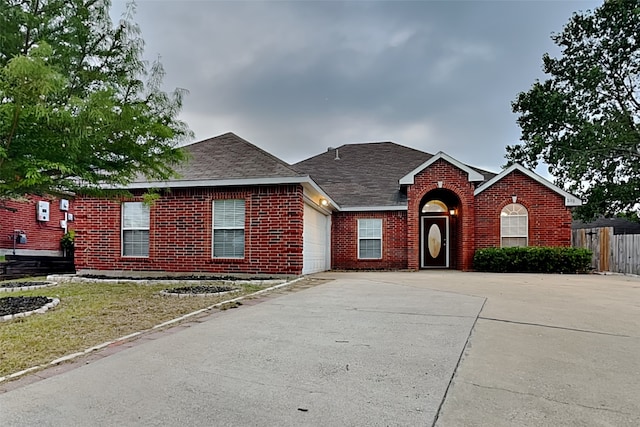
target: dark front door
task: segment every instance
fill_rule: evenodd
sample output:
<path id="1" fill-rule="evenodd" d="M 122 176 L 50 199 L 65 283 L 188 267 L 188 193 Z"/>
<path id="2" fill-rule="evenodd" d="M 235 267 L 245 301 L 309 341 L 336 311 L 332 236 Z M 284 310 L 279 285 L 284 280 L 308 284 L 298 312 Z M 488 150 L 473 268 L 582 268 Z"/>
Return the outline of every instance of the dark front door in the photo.
<path id="1" fill-rule="evenodd" d="M 449 231 L 448 222 L 449 218 L 442 216 L 431 216 L 427 217 L 422 217 L 421 256 L 422 260 L 420 265 L 424 268 L 445 268 L 449 266 L 449 256 L 448 237 Z"/>

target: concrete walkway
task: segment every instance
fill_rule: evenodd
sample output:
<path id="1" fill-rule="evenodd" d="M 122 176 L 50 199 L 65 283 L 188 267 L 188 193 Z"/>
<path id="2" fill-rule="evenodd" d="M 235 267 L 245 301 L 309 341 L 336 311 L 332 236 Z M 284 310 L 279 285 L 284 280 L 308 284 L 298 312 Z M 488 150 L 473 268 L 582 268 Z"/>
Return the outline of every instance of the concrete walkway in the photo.
<path id="1" fill-rule="evenodd" d="M 197 426 L 407 426 L 432 425 L 485 299 L 396 283 L 392 274 L 378 276 L 346 275 L 316 287 L 218 314 L 205 321 L 152 340 L 142 340 L 132 347 L 77 368 L 0 394 L 0 425 L 5 426 Z M 413 277 L 429 280 L 423 273 Z"/>

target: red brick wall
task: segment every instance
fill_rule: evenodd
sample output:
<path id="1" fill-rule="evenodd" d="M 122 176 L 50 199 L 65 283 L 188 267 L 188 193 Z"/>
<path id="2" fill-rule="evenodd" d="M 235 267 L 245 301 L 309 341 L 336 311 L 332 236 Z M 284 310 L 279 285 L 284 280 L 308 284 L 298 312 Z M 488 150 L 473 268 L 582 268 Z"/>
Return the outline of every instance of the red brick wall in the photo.
<path id="1" fill-rule="evenodd" d="M 467 173 L 447 162 L 440 159 L 415 176 L 414 184 L 409 187 L 407 192 L 408 200 L 407 222 L 408 250 L 408 268 L 414 270 L 420 269 L 420 209 L 425 197 L 429 192 L 439 189 L 438 182 L 442 182 L 442 189 L 450 191 L 458 198 L 457 215 L 451 222 L 451 251 L 451 267 L 463 270 L 471 270 L 475 243 L 474 236 L 474 220 L 475 216 L 474 195 L 474 188 L 473 183 L 469 182 Z"/>
<path id="2" fill-rule="evenodd" d="M 342 212 L 334 213 L 332 217 L 332 269 L 407 269 L 406 226 L 406 211 L 388 211 L 386 212 Z M 378 260 L 358 260 L 358 219 L 382 219 L 382 258 Z"/>
<path id="3" fill-rule="evenodd" d="M 513 202 L 512 195 L 517 195 L 517 203 L 521 204 L 528 210 L 529 236 L 528 246 L 571 246 L 571 224 L 572 218 L 570 210 L 565 205 L 565 198 L 518 171 L 515 171 L 478 195 L 476 199 L 476 249 L 488 247 L 500 247 L 500 214 L 503 207 Z"/>
<path id="4" fill-rule="evenodd" d="M 302 270 L 303 228 L 303 189 L 298 185 L 218 189 L 175 189 L 164 195 L 152 205 L 150 212 L 150 244 L 148 258 L 130 258 L 121 256 L 121 201 L 78 197 L 76 201 L 76 244 L 75 257 L 77 270 L 155 271 L 193 273 L 300 274 Z M 241 259 L 212 259 L 212 202 L 217 199 L 245 199 L 245 257 Z"/>
<path id="5" fill-rule="evenodd" d="M 0 247 L 2 253 L 12 253 L 13 247 L 13 242 L 10 237 L 15 230 L 23 230 L 27 236 L 27 244 L 16 244 L 16 251 L 17 255 L 26 250 L 31 254 L 37 254 L 31 251 L 48 251 L 44 255 L 61 255 L 61 253 L 50 253 L 61 251 L 60 240 L 65 232 L 60 226 L 60 220 L 64 219 L 64 212 L 60 210 L 60 200 L 52 197 L 28 196 L 26 200 L 16 201 L 7 200 L 1 203 L 10 208 L 17 209 L 16 213 L 0 208 Z M 38 201 L 46 201 L 50 203 L 50 217 L 48 222 L 36 221 L 36 205 Z M 73 212 L 73 206 L 71 201 L 70 212 Z M 73 228 L 73 223 L 68 224 Z"/>

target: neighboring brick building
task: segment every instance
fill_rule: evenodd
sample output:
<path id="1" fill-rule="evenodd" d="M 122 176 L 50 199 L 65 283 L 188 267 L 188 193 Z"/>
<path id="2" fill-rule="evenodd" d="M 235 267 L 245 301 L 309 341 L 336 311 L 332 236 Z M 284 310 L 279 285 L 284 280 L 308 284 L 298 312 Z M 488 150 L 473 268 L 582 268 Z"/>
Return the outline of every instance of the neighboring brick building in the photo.
<path id="1" fill-rule="evenodd" d="M 72 207 L 72 201 L 67 198 L 61 206 L 61 199 L 50 196 L 35 196 L 31 195 L 19 200 L 6 200 L 0 201 L 0 254 L 11 254 L 15 251 L 16 255 L 61 256 L 62 254 L 60 241 L 66 230 L 61 222 L 67 220 Z"/>
<path id="2" fill-rule="evenodd" d="M 76 266 L 79 272 L 126 274 L 131 272 L 166 273 L 306 274 L 331 269 L 397 269 L 448 268 L 471 270 L 474 251 L 479 248 L 502 245 L 569 246 L 571 235 L 571 207 L 581 205 L 580 200 L 519 165 L 514 165 L 498 175 L 466 165 L 441 152 L 433 155 L 389 142 L 344 145 L 293 165 L 289 165 L 233 134 L 226 134 L 185 147 L 190 159 L 178 169 L 180 178 L 164 182 L 137 181 L 127 187 L 135 196 L 129 199 L 111 200 L 80 197 L 75 200 L 76 224 Z M 142 203 L 142 194 L 149 189 L 159 191 L 160 196 L 151 206 Z"/>

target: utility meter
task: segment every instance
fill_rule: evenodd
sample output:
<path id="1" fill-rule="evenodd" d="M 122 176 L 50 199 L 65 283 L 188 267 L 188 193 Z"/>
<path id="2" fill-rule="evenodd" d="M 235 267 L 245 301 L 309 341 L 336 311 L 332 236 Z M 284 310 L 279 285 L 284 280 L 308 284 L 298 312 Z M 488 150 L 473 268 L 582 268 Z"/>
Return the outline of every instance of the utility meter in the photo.
<path id="1" fill-rule="evenodd" d="M 37 220 L 45 222 L 49 221 L 50 204 L 46 201 L 38 201 L 37 204 Z"/>

